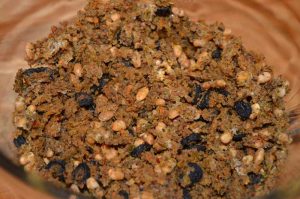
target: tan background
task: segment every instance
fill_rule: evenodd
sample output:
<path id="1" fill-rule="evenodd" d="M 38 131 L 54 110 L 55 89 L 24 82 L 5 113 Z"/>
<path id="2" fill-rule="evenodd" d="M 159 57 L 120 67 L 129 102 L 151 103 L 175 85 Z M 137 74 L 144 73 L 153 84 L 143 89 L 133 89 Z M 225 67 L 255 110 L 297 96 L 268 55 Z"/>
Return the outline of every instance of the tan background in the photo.
<path id="1" fill-rule="evenodd" d="M 248 48 L 257 51 L 266 55 L 268 62 L 276 67 L 276 74 L 282 74 L 290 80 L 292 85 L 292 90 L 291 94 L 287 99 L 288 109 L 293 110 L 295 106 L 300 104 L 299 80 L 300 76 L 300 0 L 180 0 L 178 5 L 187 9 L 187 13 L 194 19 L 198 19 L 205 20 L 210 23 L 217 20 L 223 22 L 228 27 L 232 29 L 233 33 L 242 37 L 245 44 Z M 76 14 L 77 10 L 83 7 L 85 0 L 0 0 L 0 114 L 0 150 L 10 154 L 12 148 L 8 143 L 10 138 L 8 132 L 12 130 L 11 119 L 11 112 L 13 107 L 14 97 L 12 90 L 14 75 L 17 69 L 26 65 L 23 59 L 24 49 L 26 42 L 35 40 L 46 36 L 52 24 L 56 24 L 60 21 L 69 19 Z M 0 167 L 0 199 L 21 199 L 47 198 L 44 196 L 39 196 L 20 182 L 9 175 Z M 300 176 L 300 144 L 295 142 L 290 149 L 290 156 L 281 181 L 283 184 L 296 176 Z M 291 129 L 295 129 L 300 126 L 299 124 L 295 124 Z"/>

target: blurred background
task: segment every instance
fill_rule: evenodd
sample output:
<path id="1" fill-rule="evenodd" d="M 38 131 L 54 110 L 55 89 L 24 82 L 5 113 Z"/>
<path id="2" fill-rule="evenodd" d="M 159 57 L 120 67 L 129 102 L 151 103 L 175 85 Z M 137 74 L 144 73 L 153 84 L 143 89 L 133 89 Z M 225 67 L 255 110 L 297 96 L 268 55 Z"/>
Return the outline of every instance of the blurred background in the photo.
<path id="1" fill-rule="evenodd" d="M 178 0 L 177 6 L 184 9 L 187 14 L 194 20 L 203 20 L 209 23 L 220 21 L 224 23 L 226 27 L 230 28 L 235 35 L 241 36 L 244 43 L 247 48 L 266 55 L 267 63 L 274 66 L 277 75 L 282 75 L 288 79 L 291 83 L 292 90 L 290 94 L 287 98 L 288 110 L 292 112 L 300 113 L 300 22 L 300 0 Z M 26 63 L 24 60 L 24 48 L 27 42 L 37 40 L 47 36 L 52 25 L 57 25 L 62 21 L 67 21 L 71 19 L 75 16 L 77 11 L 83 7 L 87 0 L 0 0 L 0 119 L 0 151 L 10 158 L 14 157 L 12 152 L 14 148 L 11 143 L 11 132 L 13 131 L 12 120 L 12 113 L 14 104 L 15 96 L 12 90 L 14 80 L 14 76 L 18 68 L 26 67 Z M 2 166 L 4 162 L 0 162 L 0 199 L 52 198 L 39 192 L 35 191 L 5 170 Z M 279 181 L 281 185 L 287 185 L 287 182 L 300 177 L 300 136 L 298 136 L 300 124 L 296 122 L 290 127 L 290 132 L 294 134 L 294 141 L 290 148 L 290 155 L 285 168 Z"/>

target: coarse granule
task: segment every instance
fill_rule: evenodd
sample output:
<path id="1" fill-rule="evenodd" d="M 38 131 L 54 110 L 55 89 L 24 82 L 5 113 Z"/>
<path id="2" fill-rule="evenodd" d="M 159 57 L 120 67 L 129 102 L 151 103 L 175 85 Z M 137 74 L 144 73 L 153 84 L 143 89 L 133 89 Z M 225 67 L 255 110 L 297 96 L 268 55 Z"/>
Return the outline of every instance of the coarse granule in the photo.
<path id="1" fill-rule="evenodd" d="M 18 150 L 20 163 L 28 170 L 36 172 L 48 180 L 77 192 L 86 192 L 98 198 L 179 199 L 225 198 L 230 199 L 249 198 L 267 193 L 274 185 L 287 155 L 287 147 L 291 140 L 287 134 L 288 119 L 283 98 L 289 91 L 288 83 L 280 77 L 274 77 L 271 66 L 267 65 L 263 57 L 245 49 L 240 40 L 220 23 L 209 25 L 202 22 L 193 22 L 168 0 L 104 0 L 89 0 L 87 6 L 79 11 L 75 21 L 52 29 L 48 37 L 26 45 L 26 59 L 31 68 L 18 70 L 14 88 L 18 95 L 15 107 L 15 124 L 17 128 L 13 142 Z"/>

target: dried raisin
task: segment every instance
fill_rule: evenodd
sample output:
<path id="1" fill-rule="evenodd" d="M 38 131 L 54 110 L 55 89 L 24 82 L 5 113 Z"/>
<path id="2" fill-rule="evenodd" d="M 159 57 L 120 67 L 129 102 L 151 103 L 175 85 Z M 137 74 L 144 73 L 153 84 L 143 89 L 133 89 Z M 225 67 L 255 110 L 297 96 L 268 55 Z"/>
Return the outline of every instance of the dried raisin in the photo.
<path id="1" fill-rule="evenodd" d="M 83 183 L 90 177 L 90 170 L 89 166 L 85 163 L 80 163 L 74 170 L 72 173 L 73 179 L 74 180 L 78 182 Z"/>
<path id="2" fill-rule="evenodd" d="M 162 17 L 166 17 L 170 16 L 172 12 L 171 11 L 171 7 L 169 6 L 167 7 L 163 7 L 157 8 L 156 12 L 155 13 L 157 16 Z"/>
<path id="3" fill-rule="evenodd" d="M 46 67 L 38 67 L 36 68 L 30 68 L 24 71 L 23 70 L 23 75 L 29 76 L 35 73 L 49 72 L 47 71 L 52 70 Z"/>
<path id="4" fill-rule="evenodd" d="M 232 140 L 236 142 L 239 142 L 243 140 L 243 138 L 247 135 L 243 133 L 241 133 L 233 135 L 233 139 Z"/>
<path id="5" fill-rule="evenodd" d="M 139 157 L 143 152 L 151 150 L 152 146 L 148 144 L 142 144 L 138 146 L 139 147 L 134 148 L 130 154 L 132 157 Z"/>
<path id="6" fill-rule="evenodd" d="M 220 48 L 218 48 L 212 52 L 212 58 L 217 61 L 220 61 L 222 57 L 222 49 Z"/>
<path id="7" fill-rule="evenodd" d="M 200 134 L 192 133 L 192 134 L 186 137 L 181 140 L 181 144 L 183 147 L 183 149 L 190 149 L 195 147 L 198 143 L 202 141 L 202 138 Z"/>
<path id="8" fill-rule="evenodd" d="M 189 178 L 192 186 L 193 185 L 197 183 L 202 179 L 203 175 L 203 171 L 202 169 L 198 164 L 194 163 L 188 163 L 188 166 L 192 168 L 194 170 L 189 173 Z"/>
<path id="9" fill-rule="evenodd" d="M 259 184 L 261 181 L 262 183 L 263 176 L 261 174 L 257 174 L 253 172 L 249 172 L 248 175 L 248 176 L 250 180 L 250 184 L 252 185 Z"/>
<path id="10" fill-rule="evenodd" d="M 234 106 L 234 108 L 235 110 L 242 120 L 245 120 L 249 118 L 252 112 L 251 104 L 247 102 L 243 101 L 237 101 Z"/>
<path id="11" fill-rule="evenodd" d="M 62 160 L 53 160 L 51 161 L 46 165 L 45 169 L 50 170 L 52 170 L 52 175 L 54 178 L 58 178 L 60 181 L 64 181 L 64 174 L 63 176 L 65 169 L 65 162 Z"/>
<path id="12" fill-rule="evenodd" d="M 18 137 L 13 140 L 14 145 L 18 148 L 25 144 L 26 144 L 26 140 L 24 136 L 20 135 Z"/>
<path id="13" fill-rule="evenodd" d="M 78 102 L 79 106 L 87 109 L 93 109 L 95 108 L 95 104 L 92 96 L 86 93 L 77 93 L 76 96 L 76 98 Z"/>

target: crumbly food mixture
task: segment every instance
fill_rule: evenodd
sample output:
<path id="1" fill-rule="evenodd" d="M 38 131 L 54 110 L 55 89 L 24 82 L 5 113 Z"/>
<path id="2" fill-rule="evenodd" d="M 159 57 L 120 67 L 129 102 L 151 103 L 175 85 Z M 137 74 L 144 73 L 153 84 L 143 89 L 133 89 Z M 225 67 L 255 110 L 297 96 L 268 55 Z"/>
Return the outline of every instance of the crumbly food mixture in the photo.
<path id="1" fill-rule="evenodd" d="M 14 89 L 18 94 L 15 112 L 15 124 L 17 128 L 13 142 L 18 149 L 20 163 L 30 172 L 36 172 L 48 180 L 78 192 L 88 193 L 98 198 L 129 199 L 175 199 L 226 198 L 230 199 L 249 198 L 267 193 L 274 185 L 282 164 L 285 160 L 290 139 L 286 132 L 288 125 L 288 118 L 285 110 L 283 98 L 289 90 L 287 81 L 273 75 L 271 67 L 266 64 L 263 57 L 248 51 L 243 47 L 240 39 L 235 37 L 221 24 L 208 25 L 202 22 L 191 22 L 184 13 L 167 0 L 89 0 L 88 5 L 78 13 L 76 20 L 69 24 L 64 23 L 57 27 L 53 27 L 47 38 L 26 45 L 26 58 L 31 68 L 19 70 L 16 77 Z"/>

